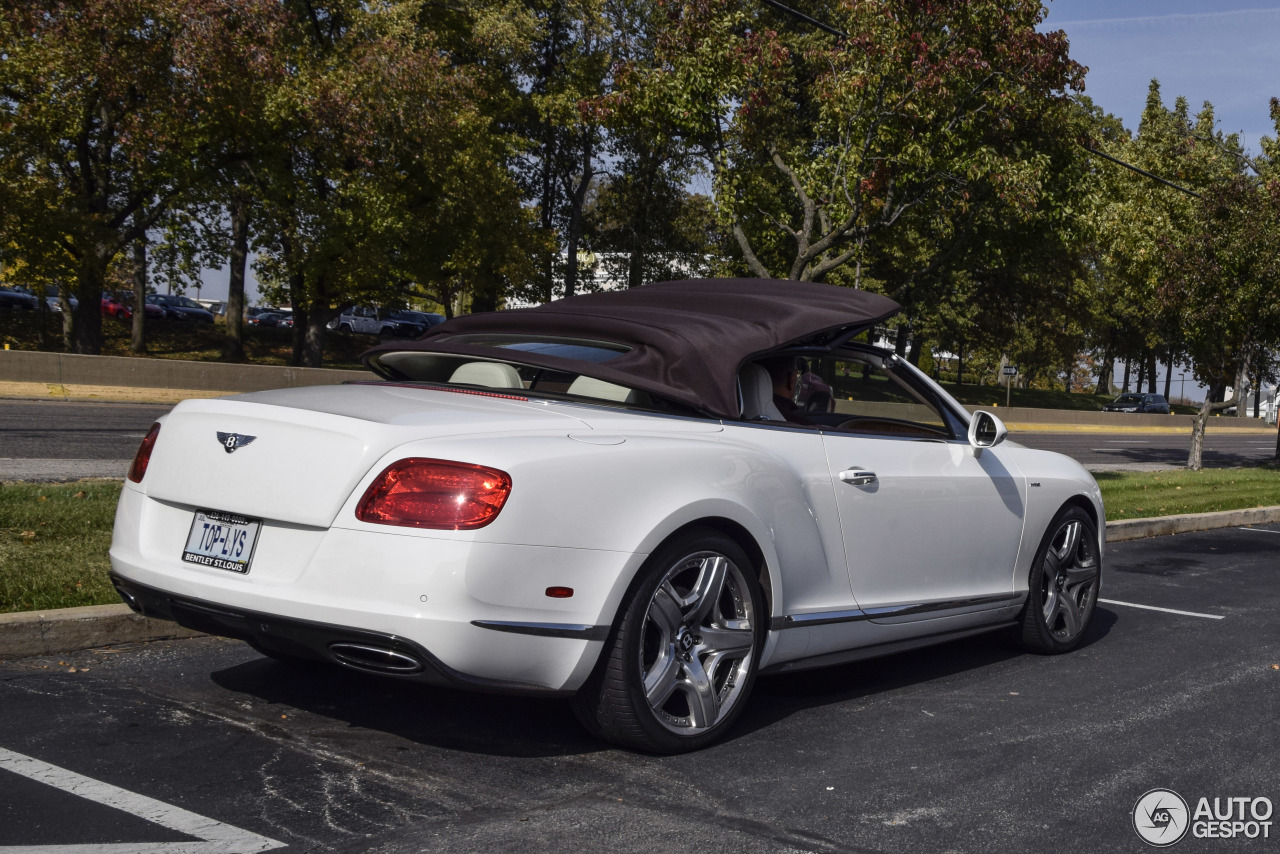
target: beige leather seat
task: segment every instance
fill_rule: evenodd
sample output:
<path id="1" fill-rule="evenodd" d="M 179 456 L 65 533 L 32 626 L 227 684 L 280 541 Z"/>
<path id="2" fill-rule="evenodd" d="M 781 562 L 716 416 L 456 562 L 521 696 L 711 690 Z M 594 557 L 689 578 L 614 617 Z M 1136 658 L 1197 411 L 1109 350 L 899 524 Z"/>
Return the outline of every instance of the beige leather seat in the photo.
<path id="1" fill-rule="evenodd" d="M 740 371 L 739 380 L 743 403 L 743 416 L 745 420 L 786 421 L 773 402 L 773 384 L 770 375 L 761 365 L 749 364 Z"/>
<path id="2" fill-rule="evenodd" d="M 567 393 L 602 400 L 607 400 L 626 403 L 636 403 L 636 394 L 634 390 L 613 383 L 585 376 L 579 376 L 568 386 Z"/>
<path id="3" fill-rule="evenodd" d="M 515 389 L 523 389 L 523 384 L 518 373 L 514 367 L 508 364 L 493 362 L 471 362 L 460 365 L 449 378 L 449 383 L 484 386 L 492 388 Z"/>

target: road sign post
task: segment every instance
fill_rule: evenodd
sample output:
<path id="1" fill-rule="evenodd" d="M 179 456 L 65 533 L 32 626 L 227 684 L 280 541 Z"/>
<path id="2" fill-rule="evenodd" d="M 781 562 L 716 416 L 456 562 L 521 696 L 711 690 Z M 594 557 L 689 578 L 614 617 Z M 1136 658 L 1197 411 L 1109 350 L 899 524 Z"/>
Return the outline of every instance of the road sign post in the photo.
<path id="1" fill-rule="evenodd" d="M 1017 375 L 1018 371 L 1017 367 L 1013 365 L 1005 365 L 1002 369 L 1006 384 L 1006 409 L 1010 404 L 1011 385 L 1013 377 Z"/>

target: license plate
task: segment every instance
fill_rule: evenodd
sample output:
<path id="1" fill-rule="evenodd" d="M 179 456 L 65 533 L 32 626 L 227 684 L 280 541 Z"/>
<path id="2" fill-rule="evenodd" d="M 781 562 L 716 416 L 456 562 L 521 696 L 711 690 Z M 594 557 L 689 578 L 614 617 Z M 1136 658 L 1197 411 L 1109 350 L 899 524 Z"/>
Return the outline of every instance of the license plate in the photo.
<path id="1" fill-rule="evenodd" d="M 248 571 L 262 520 L 211 510 L 196 510 L 182 557 L 185 561 L 240 573 Z"/>

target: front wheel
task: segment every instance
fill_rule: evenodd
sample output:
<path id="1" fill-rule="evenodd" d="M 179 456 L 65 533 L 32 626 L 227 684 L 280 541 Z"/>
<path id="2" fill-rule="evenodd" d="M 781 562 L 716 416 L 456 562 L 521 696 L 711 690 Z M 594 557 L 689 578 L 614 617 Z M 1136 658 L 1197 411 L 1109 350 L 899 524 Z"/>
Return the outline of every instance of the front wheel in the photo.
<path id="1" fill-rule="evenodd" d="M 574 710 L 589 730 L 608 740 L 633 749 L 670 754 L 696 750 L 720 738 L 740 715 L 754 681 L 762 638 L 762 602 L 752 562 L 736 542 L 724 535 L 710 530 L 695 532 L 663 545 L 646 562 L 637 586 L 628 594 L 595 673 L 574 699 Z"/>
<path id="2" fill-rule="evenodd" d="M 1027 650 L 1044 654 L 1057 654 L 1070 651 L 1080 644 L 1093 618 L 1100 586 L 1101 570 L 1097 529 L 1090 515 L 1076 505 L 1061 510 L 1049 527 L 1032 566 L 1027 600 L 1020 618 L 1018 637 L 1021 646 Z"/>

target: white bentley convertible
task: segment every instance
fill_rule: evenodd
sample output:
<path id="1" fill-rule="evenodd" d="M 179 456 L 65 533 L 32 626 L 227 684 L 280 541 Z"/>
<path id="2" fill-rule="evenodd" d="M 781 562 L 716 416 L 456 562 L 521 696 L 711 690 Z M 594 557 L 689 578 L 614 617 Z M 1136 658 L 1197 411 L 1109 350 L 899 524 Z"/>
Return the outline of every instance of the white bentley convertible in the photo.
<path id="1" fill-rule="evenodd" d="M 561 300 L 538 308 L 458 317 L 417 339 L 376 348 L 364 360 L 384 381 L 255 393 L 181 403 L 153 427 L 138 451 L 120 500 L 111 552 L 114 582 L 125 601 L 142 613 L 244 641 L 282 660 L 318 659 L 369 672 L 481 690 L 566 694 L 589 729 L 616 743 L 660 753 L 695 749 L 723 735 L 742 711 L 757 674 L 821 666 L 1002 629 L 1035 653 L 1064 653 L 1081 643 L 1096 607 L 1102 560 L 1103 505 L 1092 476 L 1070 458 L 1016 446 L 992 413 L 970 414 L 929 378 L 893 353 L 864 344 L 867 331 L 899 308 L 885 297 L 825 285 L 757 280 L 692 280 Z"/>

